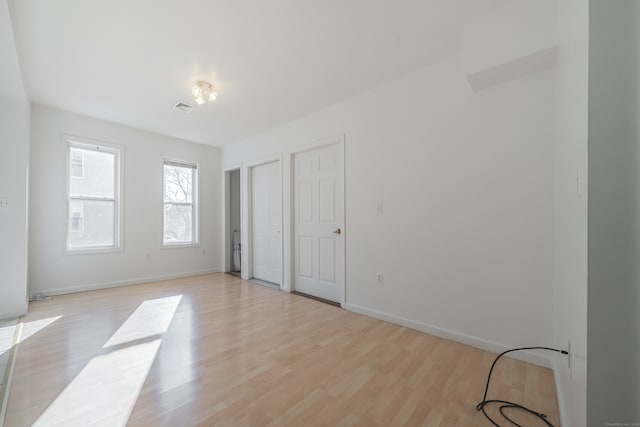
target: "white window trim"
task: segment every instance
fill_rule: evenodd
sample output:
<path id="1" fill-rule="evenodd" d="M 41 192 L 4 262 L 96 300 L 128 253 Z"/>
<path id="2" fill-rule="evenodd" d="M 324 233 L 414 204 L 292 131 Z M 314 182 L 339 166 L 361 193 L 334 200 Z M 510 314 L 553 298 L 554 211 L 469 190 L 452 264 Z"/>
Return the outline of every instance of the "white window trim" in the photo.
<path id="1" fill-rule="evenodd" d="M 200 163 L 196 161 L 186 160 L 180 157 L 169 155 L 163 155 L 161 162 L 161 172 L 162 194 L 160 207 L 161 211 L 160 235 L 161 249 L 192 248 L 201 247 L 200 238 Z M 195 179 L 193 183 L 193 191 L 192 195 L 194 208 L 193 211 L 194 215 L 193 226 L 193 242 L 181 243 L 165 243 L 164 240 L 165 191 L 165 180 L 164 167 L 166 162 L 170 162 L 192 166 L 195 168 Z"/>
<path id="2" fill-rule="evenodd" d="M 124 162 L 124 147 L 119 145 L 92 139 L 70 135 L 63 134 L 60 136 L 66 140 L 66 206 L 64 251 L 65 255 L 78 255 L 124 252 L 123 226 L 122 222 L 124 206 L 124 202 L 122 184 L 123 180 Z M 106 247 L 89 247 L 73 248 L 68 246 L 68 240 L 70 231 L 69 217 L 70 213 L 71 189 L 71 169 L 70 148 L 74 148 L 87 149 L 112 153 L 115 157 L 114 172 L 115 188 L 114 201 L 115 205 L 114 210 L 114 245 Z M 90 199 L 83 196 L 81 199 Z"/>

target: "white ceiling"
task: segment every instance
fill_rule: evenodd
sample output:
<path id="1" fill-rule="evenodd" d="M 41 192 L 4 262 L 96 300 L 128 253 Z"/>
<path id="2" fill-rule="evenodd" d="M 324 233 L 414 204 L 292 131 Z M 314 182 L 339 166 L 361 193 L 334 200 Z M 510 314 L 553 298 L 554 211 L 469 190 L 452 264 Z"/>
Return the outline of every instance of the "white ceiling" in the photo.
<path id="1" fill-rule="evenodd" d="M 450 55 L 458 50 L 465 22 L 494 7 L 500 0 L 138 0 L 13 0 L 14 29 L 27 91 L 34 102 L 197 142 L 220 146 L 235 142 L 283 124 Z M 189 91 L 196 80 L 206 80 L 218 87 L 219 97 L 214 103 L 196 107 L 186 115 L 171 108 L 179 100 L 194 104 Z"/>
<path id="2" fill-rule="evenodd" d="M 26 101 L 25 92 L 18 59 L 8 4 L 5 0 L 0 1 L 0 97 L 7 99 L 24 102 Z"/>

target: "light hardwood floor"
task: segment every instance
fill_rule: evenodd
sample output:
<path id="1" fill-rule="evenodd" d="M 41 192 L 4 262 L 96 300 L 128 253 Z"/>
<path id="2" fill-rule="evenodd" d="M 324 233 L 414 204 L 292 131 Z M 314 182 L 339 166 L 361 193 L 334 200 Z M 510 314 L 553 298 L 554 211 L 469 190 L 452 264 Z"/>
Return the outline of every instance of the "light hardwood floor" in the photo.
<path id="1" fill-rule="evenodd" d="M 491 426 L 474 408 L 482 396 L 486 376 L 494 354 L 337 308 L 317 301 L 263 287 L 223 273 L 62 296 L 31 304 L 23 325 L 23 340 L 19 347 L 5 426 L 234 426 L 292 426 L 315 425 L 344 426 Z M 496 369 L 489 397 L 517 401 L 547 414 L 554 425 L 559 425 L 552 371 L 506 357 Z M 527 425 L 542 425 L 524 417 L 515 417 Z"/>

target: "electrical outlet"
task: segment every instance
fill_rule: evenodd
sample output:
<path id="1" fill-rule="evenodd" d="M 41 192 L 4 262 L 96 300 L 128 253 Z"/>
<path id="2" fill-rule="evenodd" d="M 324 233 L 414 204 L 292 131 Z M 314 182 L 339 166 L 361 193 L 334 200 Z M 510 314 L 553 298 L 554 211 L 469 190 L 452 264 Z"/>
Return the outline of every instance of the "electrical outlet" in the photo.
<path id="1" fill-rule="evenodd" d="M 377 215 L 383 215 L 384 213 L 384 207 L 383 203 L 378 203 L 377 210 Z"/>
<path id="2" fill-rule="evenodd" d="M 204 256 L 206 253 L 206 249 L 202 249 L 202 255 Z"/>
<path id="3" fill-rule="evenodd" d="M 9 199 L 7 198 L 0 198 L 0 210 L 5 210 L 9 208 Z"/>
<path id="4" fill-rule="evenodd" d="M 383 273 L 378 273 L 377 276 L 377 283 L 378 285 L 382 285 L 384 281 Z"/>

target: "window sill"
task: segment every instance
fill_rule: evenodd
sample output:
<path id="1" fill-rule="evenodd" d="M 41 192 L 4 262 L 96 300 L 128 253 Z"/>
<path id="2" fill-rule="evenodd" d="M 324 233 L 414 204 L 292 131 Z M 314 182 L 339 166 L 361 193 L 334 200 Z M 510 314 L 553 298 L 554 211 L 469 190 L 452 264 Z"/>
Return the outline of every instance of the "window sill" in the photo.
<path id="1" fill-rule="evenodd" d="M 187 248 L 197 248 L 201 247 L 200 243 L 174 243 L 172 244 L 163 244 L 161 245 L 161 249 L 168 249 Z"/>
<path id="2" fill-rule="evenodd" d="M 109 248 L 92 248 L 72 249 L 66 248 L 64 255 L 81 255 L 100 254 L 104 254 L 121 253 L 125 250 L 121 247 L 111 247 Z"/>

